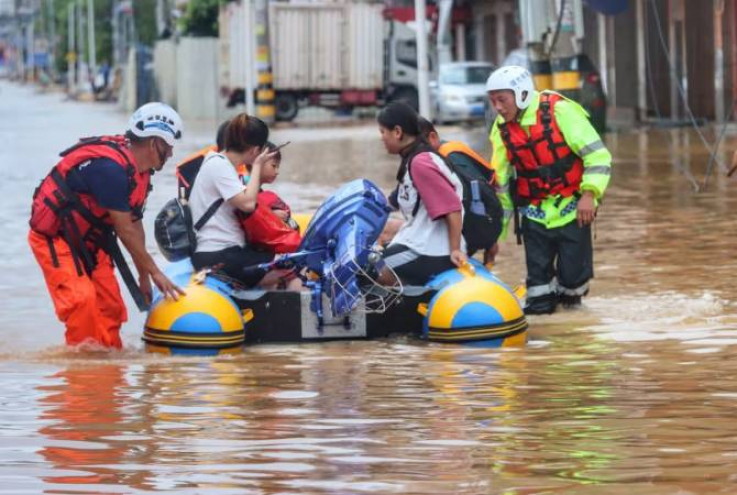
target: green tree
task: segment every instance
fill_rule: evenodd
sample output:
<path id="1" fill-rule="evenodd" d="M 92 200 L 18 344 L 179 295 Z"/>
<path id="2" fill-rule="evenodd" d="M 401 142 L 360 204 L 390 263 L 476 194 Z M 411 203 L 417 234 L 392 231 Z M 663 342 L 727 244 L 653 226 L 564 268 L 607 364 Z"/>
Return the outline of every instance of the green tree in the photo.
<path id="1" fill-rule="evenodd" d="M 141 43 L 152 47 L 157 38 L 156 13 L 156 8 L 157 0 L 134 0 L 134 16 L 137 35 L 137 40 Z"/>
<path id="2" fill-rule="evenodd" d="M 218 15 L 220 6 L 226 3 L 226 0 L 190 0 L 187 4 L 186 10 L 181 19 L 180 24 L 183 34 L 188 36 L 203 37 L 218 37 Z"/>
<path id="3" fill-rule="evenodd" d="M 113 0 L 94 0 L 96 56 L 98 63 L 105 61 L 112 62 L 112 48 L 113 32 L 112 28 Z M 87 2 L 78 0 L 53 0 L 54 16 L 56 31 L 56 51 L 57 55 L 55 63 L 56 69 L 62 72 L 67 70 L 67 56 L 69 52 L 68 37 L 68 25 L 69 5 L 75 3 L 86 11 Z M 152 46 L 156 38 L 156 0 L 135 0 L 133 14 L 137 41 Z M 84 45 L 87 46 L 87 35 L 85 30 Z M 78 23 L 74 28 L 78 28 Z"/>

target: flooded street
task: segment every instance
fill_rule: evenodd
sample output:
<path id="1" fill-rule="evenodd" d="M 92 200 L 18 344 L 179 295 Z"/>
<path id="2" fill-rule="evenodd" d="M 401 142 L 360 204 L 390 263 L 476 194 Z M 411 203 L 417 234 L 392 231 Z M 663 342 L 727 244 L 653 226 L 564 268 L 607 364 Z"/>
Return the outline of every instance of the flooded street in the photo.
<path id="1" fill-rule="evenodd" d="M 727 179 L 718 167 L 706 192 L 694 193 L 689 177 L 702 184 L 710 155 L 692 129 L 631 129 L 605 136 L 614 157 L 614 177 L 595 227 L 595 279 L 583 309 L 530 318 L 530 343 L 522 349 L 487 350 L 401 339 L 370 342 L 257 346 L 230 358 L 175 358 L 144 353 L 140 339 L 144 317 L 127 298 L 131 318 L 122 331 L 126 350 L 110 354 L 77 354 L 63 349 L 63 333 L 26 240 L 32 192 L 62 150 L 84 135 L 123 132 L 127 117 L 111 105 L 68 102 L 58 93 L 36 94 L 33 89 L 0 82 L 0 224 L 5 228 L 0 245 L 0 330 L 4 341 L 0 354 L 0 494 L 112 494 L 387 494 L 671 494 L 734 493 L 737 476 L 737 312 L 734 277 L 737 272 L 737 181 Z M 275 129 L 272 141 L 289 141 L 276 190 L 298 211 L 312 211 L 338 184 L 362 176 L 390 189 L 398 161 L 384 152 L 376 126 L 371 123 L 333 127 L 310 125 Z M 162 173 L 156 175 L 144 222 L 150 253 L 158 252 L 152 235 L 154 214 L 175 194 L 174 163 L 213 140 L 214 123 L 185 122 L 184 141 Z M 524 280 L 523 251 L 510 237 L 503 245 L 495 271 L 512 286 Z M 441 138 L 460 138 L 489 154 L 483 128 L 441 127 Z M 729 128 L 719 158 L 727 164 L 737 144 L 737 128 Z M 715 142 L 714 130 L 704 127 L 707 140 Z"/>

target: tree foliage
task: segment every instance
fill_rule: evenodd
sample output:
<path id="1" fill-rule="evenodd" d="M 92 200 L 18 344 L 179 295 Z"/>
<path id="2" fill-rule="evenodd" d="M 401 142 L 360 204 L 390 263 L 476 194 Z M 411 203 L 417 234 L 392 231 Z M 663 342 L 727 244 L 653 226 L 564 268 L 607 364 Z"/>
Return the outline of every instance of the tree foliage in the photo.
<path id="1" fill-rule="evenodd" d="M 113 11 L 113 0 L 94 0 L 96 58 L 98 62 L 107 61 L 112 63 L 113 37 L 112 21 Z M 56 67 L 58 71 L 67 71 L 67 55 L 70 50 L 68 41 L 69 17 L 69 5 L 73 3 L 80 7 L 80 0 L 54 0 L 53 4 L 56 33 Z M 133 14 L 137 41 L 151 46 L 156 38 L 156 0 L 135 0 Z M 85 26 L 84 45 L 86 48 L 88 40 Z M 87 1 L 83 1 L 83 10 L 86 14 Z M 74 29 L 78 30 L 78 21 Z M 80 50 L 79 44 L 75 49 Z"/>
<path id="2" fill-rule="evenodd" d="M 225 0 L 190 0 L 187 4 L 186 10 L 180 21 L 180 25 L 183 34 L 187 36 L 204 37 L 218 37 L 218 15 L 220 6 L 228 2 Z"/>

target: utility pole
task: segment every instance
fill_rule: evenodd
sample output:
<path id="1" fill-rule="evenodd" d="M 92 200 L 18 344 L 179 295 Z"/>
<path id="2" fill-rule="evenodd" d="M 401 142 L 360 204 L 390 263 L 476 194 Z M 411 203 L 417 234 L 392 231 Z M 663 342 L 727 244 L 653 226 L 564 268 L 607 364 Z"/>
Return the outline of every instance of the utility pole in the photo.
<path id="1" fill-rule="evenodd" d="M 253 0 L 243 0 L 241 9 L 242 15 L 241 24 L 245 29 L 245 68 L 244 75 L 245 79 L 244 84 L 246 111 L 249 115 L 255 115 L 254 82 L 254 73 L 255 63 L 254 50 L 255 40 L 254 33 L 256 32 L 254 20 Z"/>
<path id="2" fill-rule="evenodd" d="M 48 33 L 50 48 L 49 47 L 50 65 L 50 71 L 53 76 L 57 73 L 56 68 L 57 45 L 56 34 L 56 16 L 54 8 L 54 0 L 47 0 L 48 18 L 49 22 L 48 29 Z"/>
<path id="3" fill-rule="evenodd" d="M 428 120 L 432 119 L 429 94 L 428 48 L 426 13 L 426 4 L 425 0 L 415 0 L 415 15 L 417 56 L 418 68 L 418 83 L 419 113 Z"/>
<path id="4" fill-rule="evenodd" d="M 76 28 L 77 40 L 78 66 L 77 67 L 77 89 L 84 87 L 85 73 L 85 63 L 86 59 L 85 54 L 85 44 L 84 23 L 83 10 L 84 0 L 79 0 L 76 4 L 77 30 Z"/>
<path id="5" fill-rule="evenodd" d="M 583 38 L 582 0 L 558 0 L 557 5 L 558 18 L 553 43 L 550 50 L 553 89 L 565 95 L 576 97 L 581 83 L 581 74 L 578 66 L 579 40 Z"/>
<path id="6" fill-rule="evenodd" d="M 256 116 L 268 123 L 273 123 L 275 119 L 275 93 L 273 89 L 273 75 L 271 70 L 268 29 L 268 0 L 255 0 L 256 39 L 257 49 L 257 58 L 258 82 L 256 98 Z"/>
<path id="7" fill-rule="evenodd" d="M 438 64 L 449 63 L 453 61 L 453 57 L 451 48 L 452 44 L 451 29 L 451 21 L 453 4 L 453 0 L 438 0 L 438 16 L 436 45 L 437 45 Z M 459 39 L 459 45 L 461 44 Z"/>
<path id="8" fill-rule="evenodd" d="M 637 76 L 637 108 L 638 120 L 642 122 L 647 118 L 647 66 L 645 40 L 645 23 L 646 9 L 645 0 L 635 0 L 636 36 Z M 657 101 L 652 103 L 657 106 Z"/>
<path id="9" fill-rule="evenodd" d="M 28 57 L 28 64 L 31 70 L 31 80 L 34 81 L 36 73 L 35 60 L 35 9 L 31 8 L 30 21 L 27 27 L 27 41 L 26 41 Z M 25 83 L 25 77 L 24 80 Z"/>
<path id="10" fill-rule="evenodd" d="M 715 95 L 715 112 L 716 122 L 720 124 L 724 122 L 725 118 L 724 64 L 724 51 L 722 30 L 723 28 L 723 16 L 725 8 L 725 4 L 724 0 L 716 0 L 714 7 L 714 21 L 715 43 L 714 51 L 715 53 L 715 77 L 714 81 Z"/>
<path id="11" fill-rule="evenodd" d="M 119 11 L 118 0 L 113 0 L 112 5 L 112 40 L 113 54 L 112 61 L 113 67 L 118 67 L 120 64 L 119 50 L 120 52 L 120 28 Z"/>
<path id="12" fill-rule="evenodd" d="M 88 42 L 90 78 L 93 82 L 97 71 L 96 52 L 95 27 L 95 17 L 93 0 L 87 0 L 87 12 Z"/>
<path id="13" fill-rule="evenodd" d="M 76 67 L 77 62 L 76 43 L 76 35 L 75 30 L 76 20 L 75 18 L 76 14 L 75 10 L 76 4 L 74 2 L 67 4 L 68 28 L 68 39 L 67 60 L 67 70 L 68 92 L 73 95 L 76 91 L 77 70 Z"/>
<path id="14" fill-rule="evenodd" d="M 538 1 L 533 4 L 530 0 L 519 0 L 520 20 L 524 42 L 530 54 L 530 67 L 535 85 L 537 90 L 553 89 L 552 71 L 550 58 L 544 42 L 550 29 L 550 21 L 558 16 L 554 6 L 552 0 Z"/>

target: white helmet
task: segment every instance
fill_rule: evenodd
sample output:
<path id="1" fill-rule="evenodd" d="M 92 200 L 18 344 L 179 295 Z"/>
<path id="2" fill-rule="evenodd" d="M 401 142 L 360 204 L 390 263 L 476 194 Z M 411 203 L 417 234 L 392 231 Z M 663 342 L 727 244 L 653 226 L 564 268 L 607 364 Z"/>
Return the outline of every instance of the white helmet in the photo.
<path id="1" fill-rule="evenodd" d="M 519 109 L 524 109 L 528 107 L 531 101 L 534 89 L 534 86 L 531 74 L 527 69 L 517 66 L 506 66 L 498 69 L 491 74 L 486 83 L 486 92 L 501 90 L 512 90 L 515 95 L 516 104 Z"/>
<path id="2" fill-rule="evenodd" d="M 164 140 L 168 145 L 173 146 L 176 140 L 181 138 L 183 127 L 182 119 L 176 111 L 168 105 L 160 102 L 150 102 L 137 109 L 129 119 L 128 130 L 135 135 L 142 138 L 151 137 L 158 137 Z"/>

